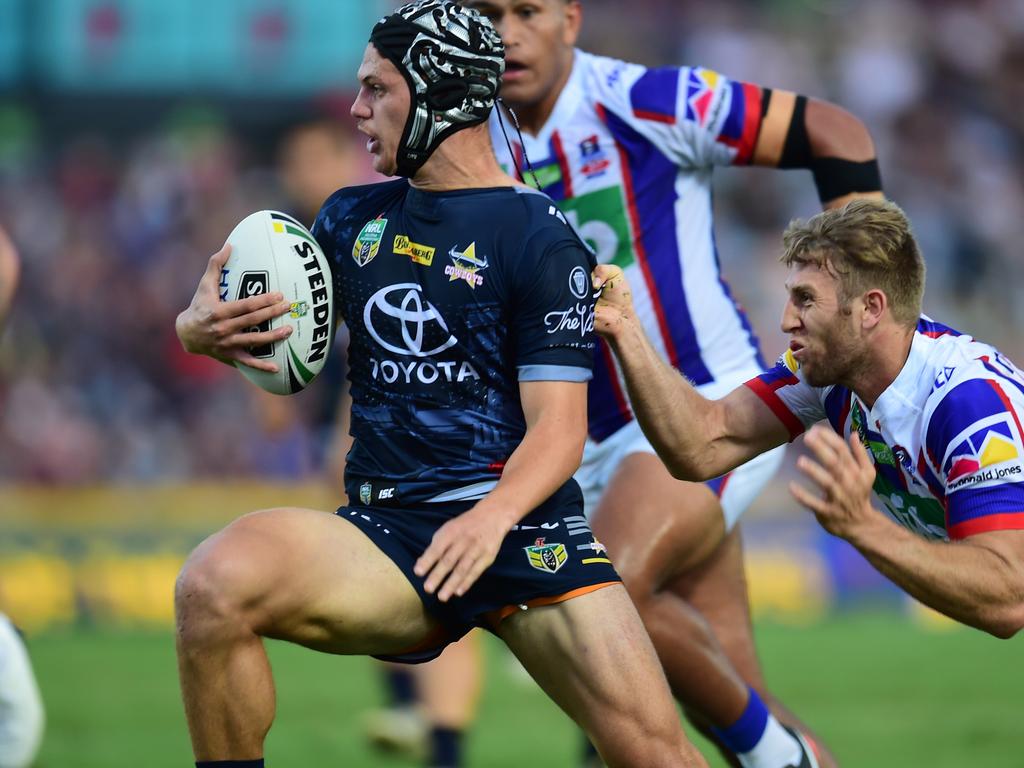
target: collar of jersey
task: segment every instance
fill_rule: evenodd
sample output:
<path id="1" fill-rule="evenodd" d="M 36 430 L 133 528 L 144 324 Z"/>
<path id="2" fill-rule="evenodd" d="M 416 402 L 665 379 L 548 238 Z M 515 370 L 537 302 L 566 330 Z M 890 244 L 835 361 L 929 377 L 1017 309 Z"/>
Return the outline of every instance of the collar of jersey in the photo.
<path id="1" fill-rule="evenodd" d="M 481 187 L 431 191 L 417 188 L 410 185 L 405 200 L 405 207 L 408 212 L 431 220 L 440 221 L 444 215 L 441 209 L 442 202 L 453 198 L 469 196 L 478 196 L 488 194 L 510 194 L 517 190 L 515 186 Z"/>
<path id="2" fill-rule="evenodd" d="M 873 412 L 919 412 L 924 399 L 921 395 L 923 389 L 926 397 L 934 378 L 929 368 L 930 339 L 915 331 L 913 336 L 910 351 L 906 362 L 895 379 L 880 395 L 871 410 Z"/>

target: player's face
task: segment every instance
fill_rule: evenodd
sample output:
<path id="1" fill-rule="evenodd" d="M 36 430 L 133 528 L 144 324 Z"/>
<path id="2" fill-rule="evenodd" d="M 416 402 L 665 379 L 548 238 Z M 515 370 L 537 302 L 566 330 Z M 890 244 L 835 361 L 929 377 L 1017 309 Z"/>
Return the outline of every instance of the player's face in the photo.
<path id="1" fill-rule="evenodd" d="M 506 51 L 506 67 L 502 82 L 501 97 L 514 107 L 530 106 L 557 96 L 555 92 L 567 78 L 572 65 L 574 47 L 582 19 L 581 7 L 577 0 L 464 0 L 463 5 L 477 10 L 492 21 L 502 38 Z"/>
<path id="2" fill-rule="evenodd" d="M 368 136 L 367 149 L 371 155 L 374 170 L 388 176 L 394 175 L 397 169 L 397 151 L 411 105 L 411 97 L 407 83 L 393 63 L 381 55 L 371 43 L 367 47 L 357 74 L 360 86 L 356 99 L 351 108 L 351 114 L 356 121 L 358 130 Z"/>
<path id="3" fill-rule="evenodd" d="M 820 387 L 849 382 L 864 363 L 866 352 L 860 329 L 847 305 L 840 300 L 838 280 L 827 270 L 811 265 L 793 268 L 787 281 L 788 299 L 782 316 L 782 330 L 790 336 L 789 348 L 800 367 L 806 381 L 813 386 Z"/>

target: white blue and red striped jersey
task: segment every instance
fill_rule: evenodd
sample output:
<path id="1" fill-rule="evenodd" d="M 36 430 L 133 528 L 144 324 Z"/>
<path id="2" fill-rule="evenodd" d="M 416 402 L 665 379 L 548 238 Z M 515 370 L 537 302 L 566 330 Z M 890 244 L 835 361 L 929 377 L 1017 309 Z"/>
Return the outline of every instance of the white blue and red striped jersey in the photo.
<path id="1" fill-rule="evenodd" d="M 713 166 L 750 163 L 761 122 L 763 90 L 699 67 L 650 69 L 576 50 L 572 73 L 548 121 L 535 137 L 522 137 L 539 186 L 558 203 L 582 238 L 595 250 L 599 262 L 620 265 L 631 283 L 637 313 L 655 347 L 697 386 L 720 384 L 730 389 L 763 369 L 756 338 L 721 274 L 713 229 L 711 175 Z M 596 355 L 594 377 L 590 386 L 590 433 L 595 440 L 604 439 L 632 419 L 621 375 L 607 346 L 602 342 Z M 514 174 L 513 159 L 495 112 L 491 118 L 492 142 L 501 165 Z M 526 172 L 521 143 L 505 117 L 517 165 Z"/>
<path id="2" fill-rule="evenodd" d="M 1024 373 L 992 347 L 922 316 L 912 342 L 909 357 L 897 377 L 870 408 L 853 392 L 844 386 L 813 387 L 806 383 L 792 354 L 787 351 L 773 369 L 746 383 L 767 404 L 795 438 L 809 426 L 825 419 L 845 438 L 855 430 L 876 464 L 875 493 L 895 521 L 928 538 L 958 539 L 993 530 L 1024 529 Z"/>

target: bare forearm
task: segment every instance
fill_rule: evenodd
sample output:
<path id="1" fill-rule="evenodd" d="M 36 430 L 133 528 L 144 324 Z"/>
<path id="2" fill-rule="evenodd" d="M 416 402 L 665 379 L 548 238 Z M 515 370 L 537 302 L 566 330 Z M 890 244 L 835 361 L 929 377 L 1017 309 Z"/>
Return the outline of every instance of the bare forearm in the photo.
<path id="1" fill-rule="evenodd" d="M 701 480 L 721 474 L 708 466 L 709 442 L 713 435 L 709 413 L 712 403 L 702 397 L 679 373 L 660 357 L 638 324 L 626 322 L 619 333 L 608 339 L 623 370 L 633 411 L 646 436 L 672 474 L 680 479 Z"/>
<path id="2" fill-rule="evenodd" d="M 495 513 L 503 515 L 510 527 L 539 506 L 569 479 L 580 465 L 585 433 L 569 429 L 557 420 L 546 423 L 540 423 L 529 429 L 520 444 L 508 459 L 498 483 L 488 496 L 477 504 L 477 508 L 493 509 Z"/>
<path id="3" fill-rule="evenodd" d="M 905 529 L 878 512 L 876 521 L 849 539 L 880 572 L 922 603 L 958 621 L 1000 637 L 1009 637 L 1021 629 L 1021 617 L 1024 606 L 1024 576 L 1019 564 L 991 549 L 973 544 L 969 541 L 957 542 L 928 541 Z"/>

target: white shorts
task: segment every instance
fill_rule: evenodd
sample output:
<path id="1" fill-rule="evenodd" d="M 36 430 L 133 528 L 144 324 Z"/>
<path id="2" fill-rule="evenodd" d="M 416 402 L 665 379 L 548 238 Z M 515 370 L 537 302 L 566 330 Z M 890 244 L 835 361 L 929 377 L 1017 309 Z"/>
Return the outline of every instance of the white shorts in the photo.
<path id="1" fill-rule="evenodd" d="M 635 453 L 657 454 L 634 419 L 615 433 L 599 443 L 587 440 L 581 466 L 574 475 L 584 494 L 585 514 L 589 517 L 596 508 L 605 490 L 622 461 L 629 455 Z M 777 471 L 783 459 L 785 446 L 780 446 L 755 458 L 724 476 L 705 483 L 718 496 L 725 520 L 726 531 L 731 530 L 744 512 Z M 734 386 L 726 388 L 720 383 L 698 388 L 702 395 L 712 398 L 725 396 Z M 760 372 L 755 370 L 751 377 Z"/>
<path id="2" fill-rule="evenodd" d="M 31 667 L 28 655 L 19 635 L 5 615 L 0 614 L 0 768 L 25 768 L 33 763 L 43 734 L 44 716 L 42 702 Z"/>

